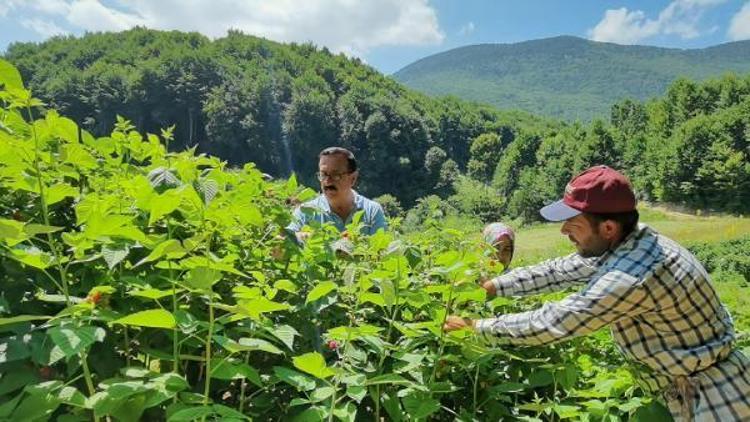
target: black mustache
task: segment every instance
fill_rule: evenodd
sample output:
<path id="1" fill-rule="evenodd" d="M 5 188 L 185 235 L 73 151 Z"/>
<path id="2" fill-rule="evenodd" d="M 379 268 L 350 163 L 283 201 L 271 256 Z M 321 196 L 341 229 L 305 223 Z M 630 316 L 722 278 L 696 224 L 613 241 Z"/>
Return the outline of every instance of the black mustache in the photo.
<path id="1" fill-rule="evenodd" d="M 328 185 L 330 186 L 324 186 L 324 190 L 329 190 L 336 191 L 337 189 L 337 187 L 332 185 Z"/>

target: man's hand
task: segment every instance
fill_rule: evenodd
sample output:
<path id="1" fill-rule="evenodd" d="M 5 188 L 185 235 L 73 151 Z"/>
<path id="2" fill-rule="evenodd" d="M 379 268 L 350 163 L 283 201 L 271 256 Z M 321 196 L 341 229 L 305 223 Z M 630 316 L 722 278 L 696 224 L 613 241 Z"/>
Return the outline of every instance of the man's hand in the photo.
<path id="1" fill-rule="evenodd" d="M 464 318 L 454 315 L 452 315 L 447 317 L 445 322 L 443 326 L 443 330 L 447 332 L 453 331 L 461 329 L 474 329 L 474 320 L 468 318 Z"/>
<path id="2" fill-rule="evenodd" d="M 492 297 L 496 296 L 497 293 L 496 288 L 494 284 L 491 280 L 482 280 L 482 287 L 486 290 L 487 294 L 488 297 Z"/>

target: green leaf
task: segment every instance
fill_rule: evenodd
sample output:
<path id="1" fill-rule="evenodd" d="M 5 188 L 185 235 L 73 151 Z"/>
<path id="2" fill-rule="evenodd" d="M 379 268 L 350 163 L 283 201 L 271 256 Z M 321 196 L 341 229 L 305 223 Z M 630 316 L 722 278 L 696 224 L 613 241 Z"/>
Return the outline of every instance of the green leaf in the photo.
<path id="1" fill-rule="evenodd" d="M 75 187 L 63 183 L 59 183 L 47 188 L 45 191 L 45 200 L 47 205 L 51 205 L 63 200 L 67 197 L 72 197 L 74 198 L 78 196 L 79 192 Z"/>
<path id="2" fill-rule="evenodd" d="M 407 379 L 397 374 L 390 373 L 392 374 L 385 374 L 366 380 L 365 385 L 370 386 L 388 384 L 402 385 L 409 386 L 414 385 L 414 382 Z"/>
<path id="3" fill-rule="evenodd" d="M 657 401 L 653 401 L 645 406 L 638 409 L 633 415 L 631 420 L 635 422 L 651 422 L 671 420 L 671 415 L 668 409 L 663 405 Z"/>
<path id="4" fill-rule="evenodd" d="M 52 265 L 54 260 L 53 256 L 35 247 L 31 247 L 27 248 L 17 248 L 12 250 L 12 257 L 19 262 L 28 266 L 39 269 L 45 269 Z"/>
<path id="5" fill-rule="evenodd" d="M 392 281 L 388 279 L 383 279 L 379 281 L 379 286 L 381 293 L 381 295 L 386 306 L 390 307 L 395 303 L 396 299 L 395 289 Z"/>
<path id="6" fill-rule="evenodd" d="M 0 218 L 0 239 L 15 239 L 27 237 L 24 234 L 24 223 L 14 220 L 8 219 L 4 219 Z"/>
<path id="7" fill-rule="evenodd" d="M 187 252 L 183 247 L 178 240 L 173 239 L 169 239 L 158 244 L 147 257 L 144 258 L 136 264 L 136 266 L 159 259 L 165 256 L 169 259 L 175 259 L 184 256 Z"/>
<path id="8" fill-rule="evenodd" d="M 237 308 L 239 312 L 247 315 L 257 320 L 261 314 L 286 310 L 291 309 L 289 304 L 271 301 L 264 297 L 260 297 L 252 300 L 240 301 Z"/>
<path id="9" fill-rule="evenodd" d="M 334 394 L 335 390 L 333 387 L 327 386 L 317 387 L 310 395 L 311 402 L 318 402 L 326 399 L 330 397 Z"/>
<path id="10" fill-rule="evenodd" d="M 60 231 L 65 229 L 62 227 L 50 226 L 38 224 L 31 223 L 26 225 L 23 230 L 26 234 L 30 236 L 34 236 L 39 234 L 43 234 L 52 233 Z"/>
<path id="11" fill-rule="evenodd" d="M 358 339 L 365 336 L 373 336 L 384 330 L 383 328 L 367 324 L 361 326 L 355 327 L 343 326 L 332 328 L 327 331 L 327 337 L 334 340 L 343 341 L 350 341 Z"/>
<path id="12" fill-rule="evenodd" d="M 120 324 L 134 326 L 173 329 L 177 323 L 172 313 L 163 309 L 153 309 L 134 313 L 113 321 L 113 324 Z"/>
<path id="13" fill-rule="evenodd" d="M 109 269 L 113 269 L 116 265 L 126 258 L 129 253 L 130 248 L 124 245 L 119 248 L 111 248 L 108 246 L 102 246 L 102 255 L 104 259 L 107 264 Z"/>
<path id="14" fill-rule="evenodd" d="M 14 324 L 22 322 L 34 321 L 39 320 L 46 320 L 51 318 L 50 316 L 24 315 L 19 315 L 12 317 L 4 318 L 0 318 L 0 327 L 7 325 Z"/>
<path id="15" fill-rule="evenodd" d="M 561 404 L 555 404 L 553 407 L 554 412 L 562 419 L 566 419 L 575 417 L 580 415 L 579 408 L 578 406 L 565 405 Z"/>
<path id="16" fill-rule="evenodd" d="M 237 341 L 223 336 L 217 335 L 213 337 L 216 342 L 230 352 L 235 353 L 251 351 L 263 351 L 275 354 L 284 354 L 281 350 L 266 340 L 250 338 L 241 338 Z"/>
<path id="17" fill-rule="evenodd" d="M 282 290 L 291 293 L 295 293 L 298 291 L 298 287 L 292 282 L 290 280 L 282 279 L 283 280 L 279 280 L 274 283 L 274 288 L 278 290 Z"/>
<path id="18" fill-rule="evenodd" d="M 425 394 L 418 393 L 406 396 L 402 400 L 407 413 L 411 416 L 412 419 L 421 419 L 426 418 L 440 409 L 440 402 L 437 400 Z"/>
<path id="19" fill-rule="evenodd" d="M 235 207 L 234 211 L 236 216 L 239 220 L 241 224 L 245 225 L 249 225 L 257 227 L 261 227 L 264 225 L 264 221 L 263 216 L 260 210 L 255 206 L 251 204 L 244 204 L 240 207 Z"/>
<path id="20" fill-rule="evenodd" d="M 198 267 L 191 269 L 185 279 L 185 284 L 189 287 L 193 289 L 205 291 L 210 291 L 214 284 L 221 280 L 223 274 L 219 271 L 211 268 L 203 267 Z"/>
<path id="21" fill-rule="evenodd" d="M 307 409 L 292 419 L 292 422 L 318 422 L 326 420 L 328 414 L 327 409 L 318 406 L 314 406 Z"/>
<path id="22" fill-rule="evenodd" d="M 248 350 L 256 350 L 263 351 L 274 354 L 283 354 L 283 351 L 269 342 L 265 340 L 252 338 L 240 338 L 238 341 L 239 345 Z"/>
<path id="23" fill-rule="evenodd" d="M 293 358 L 293 365 L 298 369 L 309 374 L 321 379 L 327 378 L 335 374 L 333 370 L 327 366 L 324 358 L 320 353 L 314 352 L 310 352 Z"/>
<path id="24" fill-rule="evenodd" d="M 24 88 L 23 82 L 20 74 L 18 70 L 11 64 L 8 61 L 0 59 L 0 85 L 2 85 L 4 89 L 13 88 L 11 89 L 23 90 Z"/>
<path id="25" fill-rule="evenodd" d="M 306 300 L 306 304 L 314 301 L 326 295 L 337 288 L 337 284 L 331 281 L 326 281 L 317 285 L 309 292 Z"/>
<path id="26" fill-rule="evenodd" d="M 145 289 L 129 291 L 128 295 L 137 297 L 141 297 L 149 299 L 156 300 L 173 295 L 173 290 L 161 290 L 153 288 L 147 288 Z M 182 291 L 182 289 L 177 289 L 176 292 Z"/>
<path id="27" fill-rule="evenodd" d="M 308 391 L 314 389 L 316 386 L 316 381 L 308 376 L 304 374 L 288 368 L 276 366 L 273 368 L 276 377 L 298 389 L 300 391 Z"/>
<path id="28" fill-rule="evenodd" d="M 173 414 L 168 418 L 168 422 L 185 422 L 194 421 L 215 414 L 211 406 L 195 406 L 179 410 Z"/>
<path id="29" fill-rule="evenodd" d="M 227 380 L 246 378 L 254 384 L 262 388 L 263 384 L 259 374 L 254 368 L 244 363 L 216 358 L 218 359 L 212 359 L 211 370 L 211 375 L 213 378 Z"/>
<path id="30" fill-rule="evenodd" d="M 296 336 L 300 336 L 299 332 L 293 327 L 288 325 L 277 325 L 268 329 L 269 332 L 284 343 L 290 350 L 293 350 L 294 339 Z"/>
<path id="31" fill-rule="evenodd" d="M 102 342 L 106 334 L 105 330 L 100 327 L 87 326 L 79 327 L 64 327 L 55 327 L 48 330 L 48 334 L 55 346 L 50 353 L 50 364 L 54 363 L 63 358 L 68 358 L 77 355 L 85 350 L 95 342 Z"/>
<path id="32" fill-rule="evenodd" d="M 182 197 L 182 192 L 178 190 L 169 190 L 163 194 L 152 196 L 150 203 L 150 215 L 148 225 L 151 226 L 162 217 L 171 213 L 177 209 L 180 205 Z"/>

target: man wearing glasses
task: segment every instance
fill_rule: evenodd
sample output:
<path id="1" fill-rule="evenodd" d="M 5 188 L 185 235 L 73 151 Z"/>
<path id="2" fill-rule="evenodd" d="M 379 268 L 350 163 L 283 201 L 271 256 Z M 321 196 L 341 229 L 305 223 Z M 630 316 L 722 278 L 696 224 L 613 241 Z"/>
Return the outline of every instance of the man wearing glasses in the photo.
<path id="1" fill-rule="evenodd" d="M 363 211 L 362 221 L 363 225 L 361 234 L 372 235 L 380 229 L 387 229 L 387 225 L 382 207 L 376 202 L 362 196 L 353 189 L 358 177 L 357 163 L 353 153 L 345 148 L 337 147 L 329 147 L 319 153 L 319 170 L 316 175 L 320 183 L 322 194 L 316 198 L 303 204 L 294 211 L 292 223 L 286 228 L 294 232 L 299 241 L 303 241 L 311 234 L 300 230 L 306 225 L 332 223 L 340 232 L 344 232 L 357 212 Z"/>

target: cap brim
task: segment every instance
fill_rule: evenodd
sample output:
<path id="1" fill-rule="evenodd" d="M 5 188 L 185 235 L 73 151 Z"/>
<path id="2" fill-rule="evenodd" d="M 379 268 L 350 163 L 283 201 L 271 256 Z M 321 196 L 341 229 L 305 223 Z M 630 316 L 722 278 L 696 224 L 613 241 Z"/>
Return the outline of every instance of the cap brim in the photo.
<path id="1" fill-rule="evenodd" d="M 541 216 L 549 221 L 564 221 L 574 217 L 582 213 L 582 212 L 565 204 L 562 199 L 544 207 L 540 211 Z"/>

